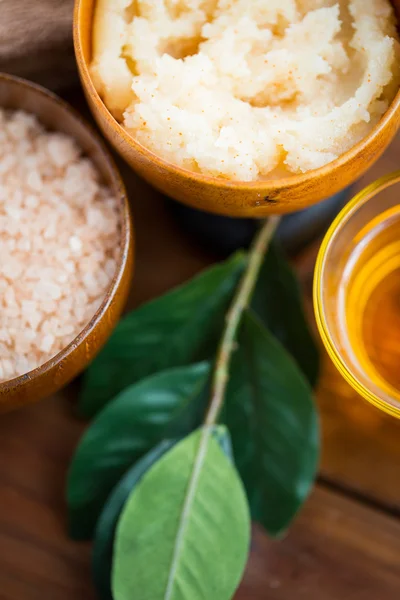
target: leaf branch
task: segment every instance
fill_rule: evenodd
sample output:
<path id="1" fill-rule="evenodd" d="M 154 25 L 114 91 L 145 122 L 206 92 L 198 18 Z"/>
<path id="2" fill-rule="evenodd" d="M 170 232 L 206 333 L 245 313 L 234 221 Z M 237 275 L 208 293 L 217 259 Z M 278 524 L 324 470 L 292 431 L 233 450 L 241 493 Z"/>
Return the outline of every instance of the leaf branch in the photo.
<path id="1" fill-rule="evenodd" d="M 261 227 L 254 241 L 249 254 L 249 261 L 245 272 L 240 283 L 227 315 L 225 330 L 217 354 L 216 364 L 211 387 L 211 399 L 205 420 L 205 425 L 210 426 L 215 424 L 222 408 L 228 379 L 229 365 L 234 348 L 236 335 L 243 313 L 251 299 L 264 256 L 280 221 L 280 216 L 271 216 Z"/>

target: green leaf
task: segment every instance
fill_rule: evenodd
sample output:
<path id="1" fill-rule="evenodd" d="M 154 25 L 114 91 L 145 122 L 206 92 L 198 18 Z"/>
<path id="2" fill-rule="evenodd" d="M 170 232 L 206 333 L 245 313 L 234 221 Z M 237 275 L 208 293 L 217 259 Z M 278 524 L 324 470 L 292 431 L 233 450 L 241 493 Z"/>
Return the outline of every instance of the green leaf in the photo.
<path id="1" fill-rule="evenodd" d="M 152 376 L 128 388 L 113 400 L 96 418 L 83 437 L 78 447 L 69 472 L 67 494 L 69 512 L 70 534 L 77 539 L 87 539 L 91 537 L 99 515 L 112 489 L 132 464 L 140 458 L 163 439 L 185 435 L 197 427 L 203 413 L 206 399 L 205 394 L 210 367 L 208 363 L 201 363 L 196 365 L 168 370 Z"/>
<path id="2" fill-rule="evenodd" d="M 245 254 L 237 254 L 225 263 L 212 267 L 192 280 L 161 297 L 144 305 L 121 320 L 106 346 L 89 368 L 85 376 L 80 405 L 80 410 L 84 416 L 90 417 L 97 413 L 111 398 L 130 385 L 154 373 L 168 368 L 185 365 L 213 357 L 224 323 L 224 317 L 237 283 L 246 263 Z"/>
<path id="3" fill-rule="evenodd" d="M 117 524 L 122 510 L 129 496 L 137 484 L 150 467 L 175 445 L 176 440 L 164 440 L 134 465 L 125 475 L 113 490 L 104 507 L 97 524 L 94 539 L 92 566 L 93 576 L 97 591 L 101 600 L 113 600 L 111 588 L 111 576 L 114 540 Z M 214 431 L 214 436 L 229 459 L 233 462 L 231 442 L 225 428 L 219 428 Z"/>
<path id="4" fill-rule="evenodd" d="M 304 310 L 301 290 L 295 273 L 281 251 L 277 243 L 273 242 L 270 246 L 263 263 L 252 300 L 252 308 L 270 331 L 285 347 L 294 358 L 312 386 L 315 387 L 319 372 L 319 352 L 308 325 Z"/>
<path id="5" fill-rule="evenodd" d="M 98 521 L 96 528 L 94 542 L 92 566 L 94 580 L 99 596 L 101 600 L 113 600 L 111 589 L 111 575 L 114 539 L 117 525 L 119 517 L 127 499 L 136 485 L 151 466 L 173 447 L 176 441 L 165 440 L 148 453 L 129 470 L 117 485 L 109 497 Z"/>
<path id="6" fill-rule="evenodd" d="M 239 348 L 233 357 L 230 380 L 226 396 L 225 421 L 231 432 L 235 461 L 244 483 L 251 508 L 253 518 L 261 523 L 271 535 L 278 535 L 285 531 L 306 498 L 316 476 L 319 452 L 319 425 L 311 389 L 300 370 L 287 352 L 250 310 L 244 314 L 239 340 Z"/>
<path id="7" fill-rule="evenodd" d="M 146 473 L 129 498 L 123 510 L 117 529 L 112 577 L 114 600 L 131 600 L 135 598 L 142 600 L 230 600 L 242 576 L 248 555 L 250 535 L 250 522 L 244 489 L 233 465 L 224 454 L 212 433 L 212 429 L 204 427 L 183 440 L 167 453 Z"/>

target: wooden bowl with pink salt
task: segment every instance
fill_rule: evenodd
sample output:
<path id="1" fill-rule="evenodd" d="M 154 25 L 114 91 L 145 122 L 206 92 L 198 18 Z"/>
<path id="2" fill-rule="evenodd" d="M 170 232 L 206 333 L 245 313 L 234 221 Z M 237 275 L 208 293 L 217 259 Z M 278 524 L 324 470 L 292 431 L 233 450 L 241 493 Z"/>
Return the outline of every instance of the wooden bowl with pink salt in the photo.
<path id="1" fill-rule="evenodd" d="M 106 342 L 120 316 L 129 290 L 133 265 L 133 234 L 131 216 L 124 186 L 112 159 L 101 140 L 73 109 L 55 95 L 32 83 L 0 73 L 0 411 L 4 412 L 53 394 L 80 373 Z"/>

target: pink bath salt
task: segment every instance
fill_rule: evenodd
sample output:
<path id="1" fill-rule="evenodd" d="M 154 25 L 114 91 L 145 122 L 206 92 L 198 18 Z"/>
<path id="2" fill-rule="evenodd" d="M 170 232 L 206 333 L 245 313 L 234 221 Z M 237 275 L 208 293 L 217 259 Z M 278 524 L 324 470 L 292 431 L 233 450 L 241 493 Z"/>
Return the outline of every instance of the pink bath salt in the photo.
<path id="1" fill-rule="evenodd" d="M 74 140 L 64 134 L 46 131 L 34 116 L 20 111 L 11 112 L 0 109 L 0 367 L 0 382 L 9 380 L 30 371 L 43 364 L 67 346 L 85 327 L 98 309 L 115 273 L 120 245 L 120 216 L 117 200 L 101 182 L 95 166 L 84 156 Z"/>

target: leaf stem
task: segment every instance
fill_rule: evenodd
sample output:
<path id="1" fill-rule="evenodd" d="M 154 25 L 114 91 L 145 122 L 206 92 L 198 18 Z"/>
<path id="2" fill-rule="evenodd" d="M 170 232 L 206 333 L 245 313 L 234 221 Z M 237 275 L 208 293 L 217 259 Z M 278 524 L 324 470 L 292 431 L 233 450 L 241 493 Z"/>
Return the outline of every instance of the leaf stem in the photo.
<path id="1" fill-rule="evenodd" d="M 243 313 L 249 302 L 255 287 L 264 256 L 272 239 L 280 220 L 280 216 L 271 216 L 261 227 L 250 249 L 248 265 L 236 292 L 226 318 L 226 325 L 217 354 L 216 364 L 211 385 L 211 401 L 205 419 L 205 426 L 211 426 L 216 423 L 224 402 L 225 392 L 229 377 L 228 372 L 237 332 Z"/>

